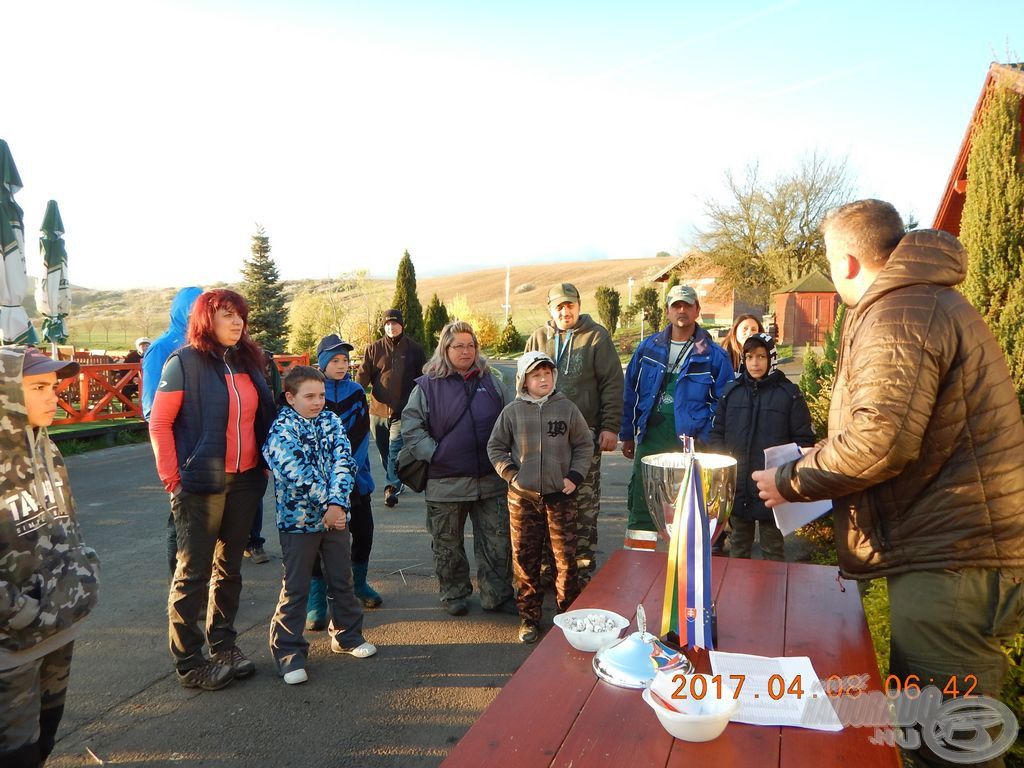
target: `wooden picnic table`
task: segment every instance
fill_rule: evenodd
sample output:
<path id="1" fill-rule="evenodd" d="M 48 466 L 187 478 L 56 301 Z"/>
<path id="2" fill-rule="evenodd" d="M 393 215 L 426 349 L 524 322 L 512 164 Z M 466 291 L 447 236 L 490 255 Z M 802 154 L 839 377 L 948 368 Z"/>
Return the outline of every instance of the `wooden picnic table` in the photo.
<path id="1" fill-rule="evenodd" d="M 730 723 L 723 734 L 712 742 L 693 743 L 672 739 L 637 690 L 619 688 L 598 679 L 592 668 L 593 655 L 572 649 L 558 628 L 551 629 L 474 725 L 456 745 L 443 765 L 530 768 L 534 766 L 745 766 L 899 766 L 897 749 L 869 743 L 874 729 L 848 727 L 839 732 Z M 767 656 L 808 656 L 820 678 L 869 674 L 868 690 L 883 690 L 873 648 L 855 583 L 839 584 L 835 567 L 715 557 L 712 572 L 718 615 L 718 650 Z M 575 602 L 573 608 L 604 608 L 631 618 L 634 632 L 637 603 L 643 603 L 648 619 L 648 629 L 656 633 L 660 627 L 666 563 L 665 553 L 621 550 L 614 553 Z M 707 653 L 690 654 L 700 671 L 711 671 Z"/>

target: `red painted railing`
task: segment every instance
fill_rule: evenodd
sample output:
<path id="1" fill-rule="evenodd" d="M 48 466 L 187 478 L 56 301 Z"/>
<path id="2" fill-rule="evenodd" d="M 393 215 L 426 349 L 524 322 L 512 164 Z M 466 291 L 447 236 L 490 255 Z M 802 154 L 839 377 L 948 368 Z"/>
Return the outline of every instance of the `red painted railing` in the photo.
<path id="1" fill-rule="evenodd" d="M 107 363 L 103 364 L 82 364 L 78 375 L 60 380 L 57 389 L 58 407 L 66 413 L 65 417 L 54 419 L 56 425 L 142 417 L 138 396 L 141 378 L 141 367 L 139 363 Z"/>
<path id="2" fill-rule="evenodd" d="M 53 425 L 61 425 L 121 419 L 142 418 L 140 401 L 141 381 L 141 364 L 112 362 L 88 363 L 85 359 L 110 360 L 105 356 L 92 356 L 88 358 L 79 353 L 75 353 L 76 360 L 80 362 L 80 373 L 76 376 L 66 378 L 60 381 L 57 388 L 58 406 L 66 414 L 54 420 Z M 275 355 L 274 360 L 283 375 L 294 365 L 309 365 L 309 355 Z"/>

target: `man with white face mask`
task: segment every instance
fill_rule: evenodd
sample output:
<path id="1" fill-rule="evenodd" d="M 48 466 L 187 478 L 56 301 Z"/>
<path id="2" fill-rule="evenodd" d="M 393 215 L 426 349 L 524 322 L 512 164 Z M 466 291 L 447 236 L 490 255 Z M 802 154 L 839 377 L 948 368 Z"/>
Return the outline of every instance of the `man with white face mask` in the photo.
<path id="1" fill-rule="evenodd" d="M 397 455 L 402 446 L 401 429 L 401 414 L 415 385 L 415 378 L 421 375 L 426 359 L 423 346 L 404 334 L 404 319 L 399 309 L 389 309 L 383 315 L 383 337 L 366 348 L 356 379 L 359 384 L 369 390 L 371 428 L 386 473 L 385 506 L 396 507 L 402 486 L 396 472 Z"/>

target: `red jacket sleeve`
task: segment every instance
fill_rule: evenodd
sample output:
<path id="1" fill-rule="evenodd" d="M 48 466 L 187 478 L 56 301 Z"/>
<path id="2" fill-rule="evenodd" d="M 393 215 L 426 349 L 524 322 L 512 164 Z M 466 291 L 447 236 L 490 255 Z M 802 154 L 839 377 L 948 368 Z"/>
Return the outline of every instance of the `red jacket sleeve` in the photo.
<path id="1" fill-rule="evenodd" d="M 167 491 L 172 494 L 180 484 L 180 479 L 173 427 L 183 401 L 183 376 L 180 362 L 177 357 L 171 357 L 165 365 L 161 375 L 160 383 L 155 395 L 150 416 L 149 429 L 153 451 L 155 456 L 157 472 Z"/>

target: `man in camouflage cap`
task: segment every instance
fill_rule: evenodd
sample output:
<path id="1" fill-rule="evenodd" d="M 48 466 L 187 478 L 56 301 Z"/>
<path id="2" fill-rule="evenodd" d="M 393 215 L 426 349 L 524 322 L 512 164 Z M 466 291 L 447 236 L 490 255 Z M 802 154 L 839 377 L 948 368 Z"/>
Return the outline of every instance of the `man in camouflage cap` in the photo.
<path id="1" fill-rule="evenodd" d="M 0 554 L 0 710 L 0 765 L 9 768 L 42 765 L 52 750 L 63 709 L 74 641 L 83 620 L 96 603 L 98 563 L 95 552 L 82 543 L 63 459 L 45 430 L 55 416 L 57 405 L 55 389 L 58 379 L 78 373 L 78 363 L 56 362 L 31 347 L 0 346 Z"/>
<path id="2" fill-rule="evenodd" d="M 580 293 L 572 283 L 560 283 L 551 287 L 548 293 L 548 309 L 552 319 L 536 330 L 527 341 L 525 352 L 542 351 L 557 363 L 558 389 L 579 408 L 593 434 L 595 450 L 588 473 L 577 489 L 577 564 L 581 586 L 588 582 L 596 566 L 597 538 L 597 521 L 600 510 L 601 453 L 615 449 L 622 409 L 623 383 L 622 367 L 608 330 L 593 320 L 590 315 L 580 313 Z"/>

